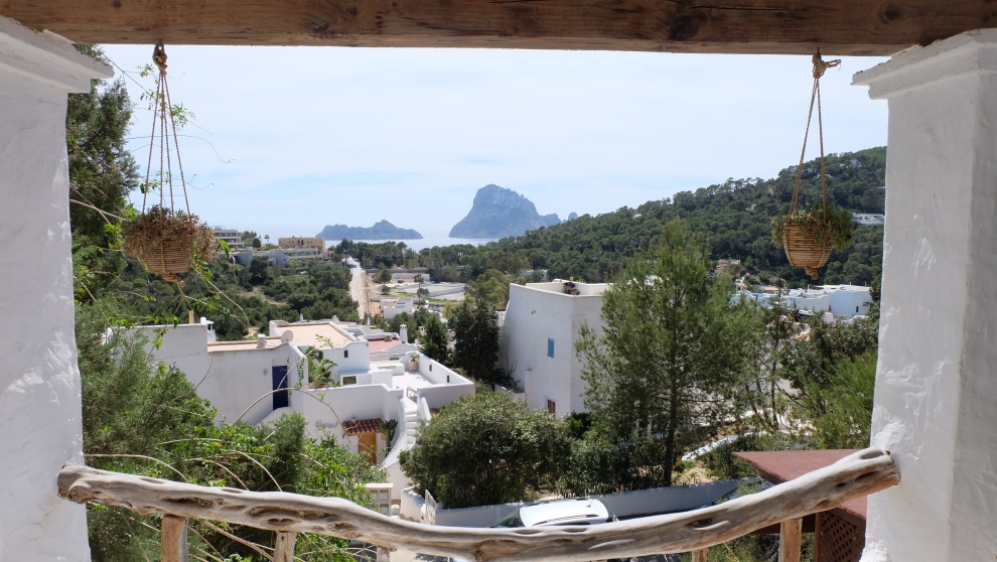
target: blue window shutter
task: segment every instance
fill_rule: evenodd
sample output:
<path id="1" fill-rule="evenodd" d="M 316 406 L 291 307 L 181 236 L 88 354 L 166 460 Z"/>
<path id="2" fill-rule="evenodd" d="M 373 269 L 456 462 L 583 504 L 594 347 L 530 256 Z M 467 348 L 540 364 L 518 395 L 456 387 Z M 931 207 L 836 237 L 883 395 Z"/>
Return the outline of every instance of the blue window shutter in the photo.
<path id="1" fill-rule="evenodd" d="M 547 355 L 550 357 L 554 357 L 554 350 L 555 342 L 553 338 L 548 338 L 547 347 Z"/>

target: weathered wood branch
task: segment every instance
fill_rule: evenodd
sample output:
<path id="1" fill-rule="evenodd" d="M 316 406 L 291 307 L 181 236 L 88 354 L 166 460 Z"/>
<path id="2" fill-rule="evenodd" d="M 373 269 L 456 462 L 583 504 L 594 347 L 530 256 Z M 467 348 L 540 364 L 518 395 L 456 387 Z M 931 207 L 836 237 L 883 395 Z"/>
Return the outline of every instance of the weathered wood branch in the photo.
<path id="1" fill-rule="evenodd" d="M 913 45 L 924 44 L 970 30 L 997 26 L 997 4 L 988 0 L 533 0 L 203 0 L 0 0 L 0 13 L 38 30 L 47 29 L 77 42 L 155 44 L 159 39 L 168 44 L 261 45 L 326 45 L 380 47 L 474 47 L 620 50 L 732 53 L 813 54 L 818 47 L 827 55 L 890 55 Z"/>
<path id="2" fill-rule="evenodd" d="M 899 474 L 888 452 L 868 448 L 844 458 L 838 462 L 762 492 L 703 509 L 599 525 L 510 529 L 484 529 L 430 526 L 393 519 L 339 498 L 321 498 L 278 492 L 251 492 L 228 488 L 214 488 L 68 465 L 58 474 L 59 495 L 79 503 L 92 502 L 128 508 L 140 514 L 158 513 L 185 518 L 209 519 L 275 531 L 316 533 L 367 542 L 382 547 L 442 556 L 454 556 L 482 561 L 499 560 L 515 561 L 539 559 L 566 562 L 692 551 L 725 542 L 779 522 L 830 509 L 852 498 L 869 494 L 899 483 Z"/>

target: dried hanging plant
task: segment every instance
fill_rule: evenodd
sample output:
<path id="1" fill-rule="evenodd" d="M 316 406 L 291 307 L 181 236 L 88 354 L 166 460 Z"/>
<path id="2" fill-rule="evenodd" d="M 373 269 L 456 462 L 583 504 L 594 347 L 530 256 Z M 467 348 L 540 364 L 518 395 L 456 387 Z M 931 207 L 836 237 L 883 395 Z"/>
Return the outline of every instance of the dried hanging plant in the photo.
<path id="1" fill-rule="evenodd" d="M 146 180 L 142 185 L 143 197 L 142 215 L 124 226 L 124 251 L 138 258 L 150 272 L 161 275 L 164 279 L 183 285 L 178 275 L 190 271 L 196 261 L 208 262 L 214 257 L 217 244 L 211 228 L 190 211 L 176 131 L 176 116 L 171 102 L 166 77 L 167 57 L 161 41 L 154 49 L 153 60 L 159 70 L 157 90 L 153 98 L 153 123 Z M 176 208 L 173 183 L 172 160 L 175 155 L 180 176 L 180 188 L 183 194 L 185 210 Z M 153 153 L 158 140 L 160 152 L 158 180 L 150 181 Z M 148 193 L 159 190 L 159 204 L 147 208 Z"/>

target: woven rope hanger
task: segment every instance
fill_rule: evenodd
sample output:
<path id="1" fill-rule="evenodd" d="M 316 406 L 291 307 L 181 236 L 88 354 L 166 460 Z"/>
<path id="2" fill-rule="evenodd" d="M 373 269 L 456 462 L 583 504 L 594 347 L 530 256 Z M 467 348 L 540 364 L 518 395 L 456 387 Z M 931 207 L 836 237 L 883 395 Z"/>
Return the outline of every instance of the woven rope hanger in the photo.
<path id="1" fill-rule="evenodd" d="M 167 57 L 163 42 L 159 41 L 154 48 L 153 60 L 159 71 L 157 90 L 154 98 L 152 128 L 146 178 L 143 191 L 143 202 L 142 213 L 146 212 L 153 153 L 157 139 L 157 122 L 159 126 L 159 136 L 160 160 L 159 175 L 160 207 L 166 210 L 166 188 L 169 187 L 169 210 L 176 212 L 176 207 L 173 182 L 170 136 L 172 137 L 176 158 L 181 179 L 181 186 L 186 212 L 190 215 L 190 208 L 186 190 L 186 185 L 176 132 L 175 118 L 173 114 L 167 79 Z"/>
<path id="2" fill-rule="evenodd" d="M 822 193 L 822 210 L 824 219 L 827 218 L 828 199 L 822 124 L 820 93 L 820 79 L 828 69 L 840 65 L 840 59 L 826 61 L 822 60 L 819 49 L 812 59 L 813 63 L 813 70 L 812 74 L 814 79 L 806 127 L 800 159 L 797 170 L 789 213 L 793 214 L 797 209 L 802 182 L 803 167 L 807 142 L 815 103 L 817 108 L 821 169 L 820 173 Z"/>

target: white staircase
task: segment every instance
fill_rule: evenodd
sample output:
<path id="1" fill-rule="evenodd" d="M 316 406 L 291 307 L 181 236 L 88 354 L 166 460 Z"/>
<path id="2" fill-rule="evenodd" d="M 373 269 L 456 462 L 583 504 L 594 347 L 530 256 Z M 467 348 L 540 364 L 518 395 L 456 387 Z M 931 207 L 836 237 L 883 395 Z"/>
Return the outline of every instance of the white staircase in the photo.
<path id="1" fill-rule="evenodd" d="M 417 407 L 415 403 L 408 399 L 405 399 L 405 422 L 406 432 L 404 449 L 406 450 L 412 447 L 415 443 L 419 433 L 419 421 Z"/>

